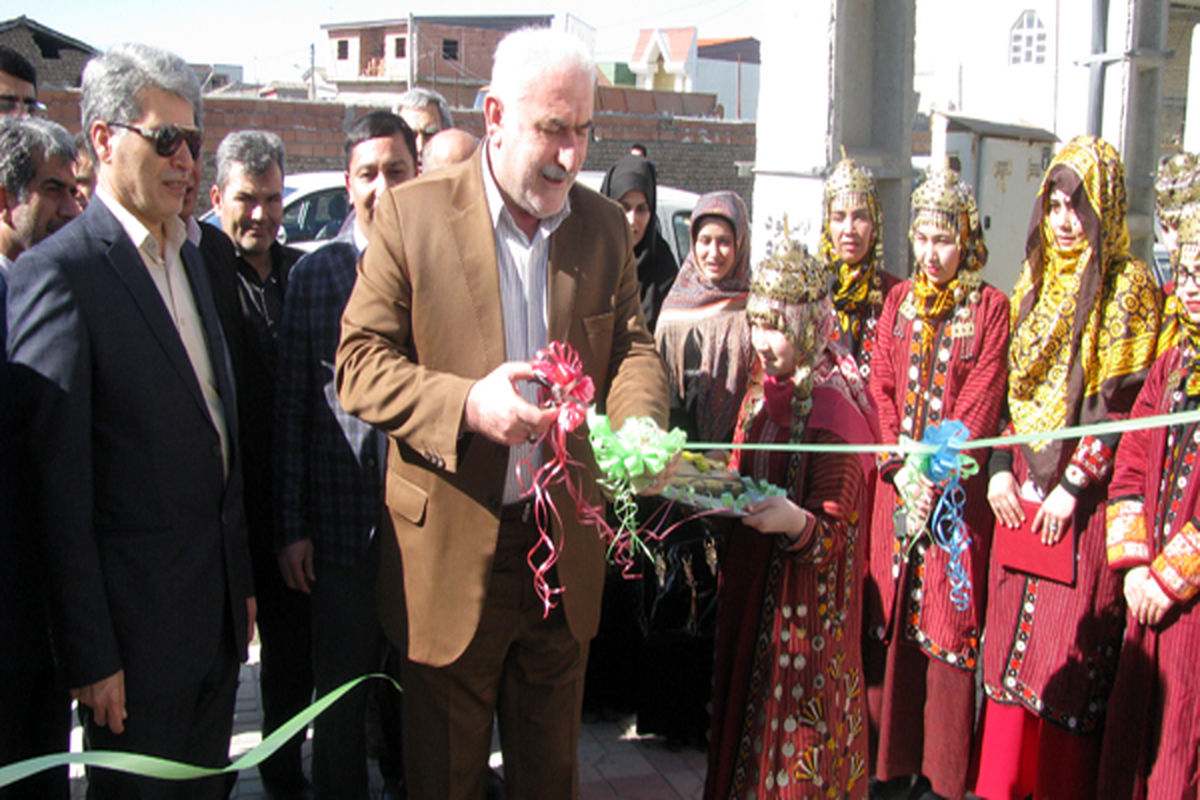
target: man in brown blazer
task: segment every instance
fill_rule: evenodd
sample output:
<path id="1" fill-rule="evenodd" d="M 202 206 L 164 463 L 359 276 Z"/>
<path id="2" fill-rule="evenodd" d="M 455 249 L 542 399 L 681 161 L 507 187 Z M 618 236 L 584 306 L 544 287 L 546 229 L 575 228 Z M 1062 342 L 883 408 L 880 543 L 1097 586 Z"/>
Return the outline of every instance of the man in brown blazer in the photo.
<path id="1" fill-rule="evenodd" d="M 618 426 L 628 416 L 650 416 L 662 426 L 667 418 L 667 380 L 642 316 L 630 231 L 618 206 L 572 181 L 584 161 L 592 120 L 595 67 L 576 39 L 546 29 L 511 33 L 497 49 L 485 111 L 488 139 L 470 160 L 392 190 L 375 208 L 374 226 L 344 318 L 337 363 L 340 400 L 347 411 L 390 433 L 385 499 L 393 535 L 384 537 L 378 591 L 383 628 L 408 657 L 404 668 L 405 758 L 410 798 L 482 799 L 493 717 L 498 712 L 508 798 L 568 798 L 578 796 L 577 751 L 586 649 L 597 628 L 604 577 L 604 548 L 594 530 L 576 523 L 574 504 L 560 491 L 553 495 L 563 522 L 552 531 L 560 556 L 550 580 L 564 590 L 555 609 L 545 619 L 526 558 L 538 535 L 514 472 L 523 459 L 537 464 L 547 456 L 527 444 L 551 425 L 555 411 L 537 407 L 529 359 L 549 341 L 563 340 L 578 350 L 604 409 Z M 585 438 L 572 437 L 572 457 L 588 466 L 574 473 L 595 503 L 594 463 Z"/>

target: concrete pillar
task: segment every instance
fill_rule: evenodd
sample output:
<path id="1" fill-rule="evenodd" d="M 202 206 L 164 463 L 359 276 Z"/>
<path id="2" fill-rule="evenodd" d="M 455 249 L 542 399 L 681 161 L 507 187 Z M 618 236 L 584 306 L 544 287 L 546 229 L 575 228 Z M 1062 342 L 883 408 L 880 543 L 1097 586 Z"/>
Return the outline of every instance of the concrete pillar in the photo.
<path id="1" fill-rule="evenodd" d="M 1168 0 L 1111 0 L 1108 51 L 1125 51 L 1126 57 L 1110 66 L 1106 94 L 1104 136 L 1121 151 L 1126 173 L 1128 207 L 1127 218 L 1131 239 L 1131 254 L 1150 263 L 1154 238 L 1153 222 L 1155 205 L 1153 182 L 1157 166 L 1161 122 L 1162 80 L 1167 36 Z M 1116 98 L 1111 97 L 1114 90 L 1120 93 Z"/>
<path id="2" fill-rule="evenodd" d="M 911 167 L 911 133 L 916 101 L 912 86 L 915 21 L 915 0 L 807 0 L 803 3 L 765 3 L 756 153 L 752 250 L 755 261 L 762 255 L 772 227 L 786 214 L 790 225 L 814 251 L 819 243 L 824 176 L 841 157 L 841 150 L 874 171 L 880 187 L 884 217 L 886 262 L 890 272 L 907 276 L 909 269 L 907 250 L 908 203 L 914 172 Z"/>

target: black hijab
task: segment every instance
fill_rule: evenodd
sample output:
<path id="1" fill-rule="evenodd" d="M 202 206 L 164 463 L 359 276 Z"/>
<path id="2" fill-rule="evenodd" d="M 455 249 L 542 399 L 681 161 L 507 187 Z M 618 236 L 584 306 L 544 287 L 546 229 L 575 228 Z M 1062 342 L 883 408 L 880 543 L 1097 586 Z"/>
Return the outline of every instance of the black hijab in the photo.
<path id="1" fill-rule="evenodd" d="M 653 332 L 661 306 L 675 279 L 678 269 L 677 263 L 668 245 L 659 231 L 656 200 L 656 173 L 653 163 L 639 156 L 627 155 L 621 158 L 607 172 L 601 185 L 601 193 L 618 202 L 628 191 L 641 191 L 646 197 L 651 216 L 641 240 L 633 244 L 643 307 L 649 329 Z"/>

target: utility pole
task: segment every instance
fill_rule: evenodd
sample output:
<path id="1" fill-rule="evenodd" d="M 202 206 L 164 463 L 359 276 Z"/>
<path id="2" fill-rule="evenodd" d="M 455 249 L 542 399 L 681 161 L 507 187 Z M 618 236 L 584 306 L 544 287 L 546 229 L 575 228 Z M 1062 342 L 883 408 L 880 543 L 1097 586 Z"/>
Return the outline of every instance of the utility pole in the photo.
<path id="1" fill-rule="evenodd" d="M 310 64 L 309 71 L 310 75 L 309 84 L 309 100 L 316 100 L 315 65 L 315 43 L 310 43 Z"/>

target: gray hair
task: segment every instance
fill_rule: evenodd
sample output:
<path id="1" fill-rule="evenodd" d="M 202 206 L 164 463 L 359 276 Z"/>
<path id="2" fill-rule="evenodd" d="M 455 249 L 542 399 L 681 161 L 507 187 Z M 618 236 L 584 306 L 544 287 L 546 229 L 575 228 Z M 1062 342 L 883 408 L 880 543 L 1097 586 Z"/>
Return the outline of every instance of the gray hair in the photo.
<path id="1" fill-rule="evenodd" d="M 432 105 L 436 106 L 441 122 L 441 129 L 453 128 L 453 119 L 446 100 L 440 93 L 434 90 L 422 87 L 413 87 L 404 92 L 399 98 L 394 110 L 396 114 L 402 109 L 408 108 L 415 109 L 422 109 Z"/>
<path id="2" fill-rule="evenodd" d="M 0 119 L 0 183 L 7 193 L 23 201 L 27 199 L 29 186 L 36 176 L 40 163 L 52 158 L 60 158 L 68 164 L 74 163 L 77 152 L 73 139 L 66 129 L 54 122 L 40 118 L 27 116 Z"/>
<path id="3" fill-rule="evenodd" d="M 269 170 L 272 163 L 277 165 L 282 176 L 284 172 L 285 156 L 284 146 L 280 137 L 273 133 L 255 130 L 243 130 L 226 135 L 218 147 L 215 156 L 217 174 L 216 178 L 217 186 L 224 190 L 233 163 L 239 163 L 247 174 L 260 177 Z"/>
<path id="4" fill-rule="evenodd" d="M 140 94 L 144 88 L 157 88 L 174 94 L 191 104 L 196 126 L 201 127 L 203 117 L 200 84 L 194 71 L 179 57 L 165 50 L 139 43 L 118 44 L 88 62 L 83 72 L 81 88 L 81 113 L 83 130 L 88 132 L 95 121 L 114 122 L 128 125 L 136 123 L 145 113 Z M 95 159 L 94 147 L 89 134 L 88 148 Z"/>
<path id="5" fill-rule="evenodd" d="M 519 101 L 533 82 L 548 71 L 555 69 L 575 69 L 587 75 L 595 86 L 595 61 L 582 40 L 575 35 L 546 28 L 526 27 L 510 33 L 500 42 L 495 51 L 489 94 L 507 103 Z"/>

